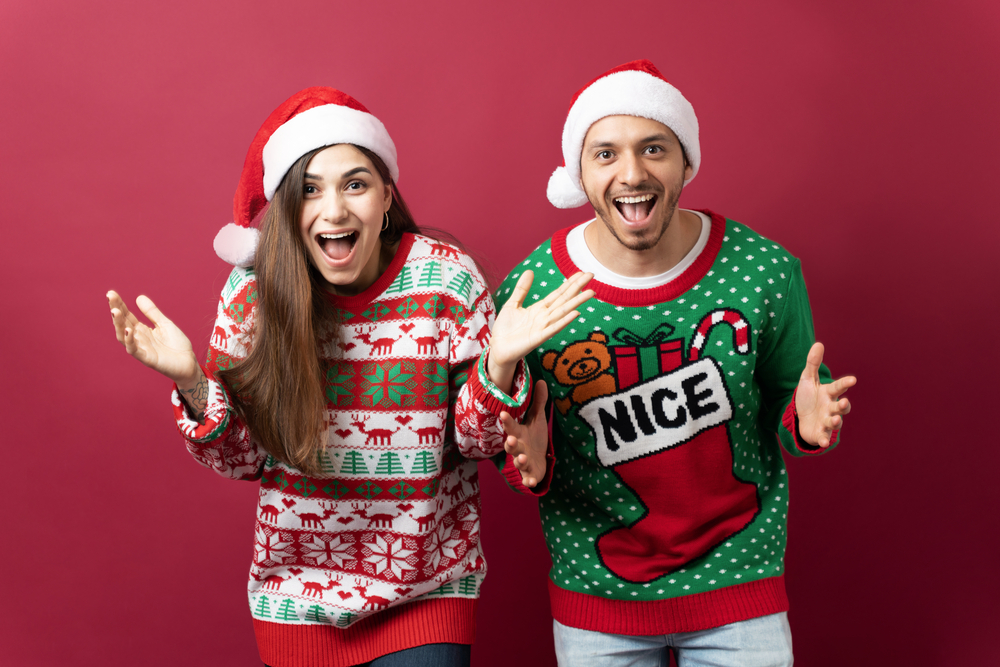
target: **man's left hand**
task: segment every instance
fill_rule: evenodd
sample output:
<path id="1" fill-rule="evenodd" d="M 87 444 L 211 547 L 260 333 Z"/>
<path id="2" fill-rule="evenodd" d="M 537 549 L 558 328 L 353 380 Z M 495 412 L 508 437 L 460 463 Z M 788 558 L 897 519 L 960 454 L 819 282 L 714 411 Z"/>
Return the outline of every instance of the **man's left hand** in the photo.
<path id="1" fill-rule="evenodd" d="M 548 397 L 547 384 L 540 379 L 536 384 L 532 404 L 525 416 L 523 424 L 517 422 L 506 412 L 501 412 L 500 418 L 507 435 L 504 446 L 506 452 L 521 475 L 523 485 L 528 488 L 533 488 L 544 479 L 547 468 L 546 454 L 548 450 L 548 429 L 545 414 L 545 405 Z"/>
<path id="2" fill-rule="evenodd" d="M 851 406 L 849 400 L 840 396 L 857 383 L 855 376 L 846 376 L 828 384 L 820 384 L 819 369 L 823 359 L 824 347 L 821 343 L 814 343 L 807 356 L 806 365 L 801 375 L 795 398 L 795 407 L 798 419 L 799 435 L 807 444 L 825 449 L 831 445 L 833 433 L 843 427 L 844 416 L 850 412 Z"/>

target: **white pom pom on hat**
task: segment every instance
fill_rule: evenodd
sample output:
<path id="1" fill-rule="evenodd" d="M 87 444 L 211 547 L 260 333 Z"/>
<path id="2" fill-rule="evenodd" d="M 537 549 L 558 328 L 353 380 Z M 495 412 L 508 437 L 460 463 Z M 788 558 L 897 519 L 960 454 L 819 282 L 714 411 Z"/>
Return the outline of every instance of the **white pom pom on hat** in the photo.
<path id="1" fill-rule="evenodd" d="M 234 220 L 219 231 L 213 243 L 217 255 L 225 261 L 236 266 L 247 267 L 253 264 L 259 233 L 251 224 L 271 199 L 288 170 L 303 155 L 317 148 L 343 143 L 355 144 L 372 151 L 386 164 L 393 182 L 397 182 L 399 175 L 395 146 L 383 124 L 359 102 L 345 93 L 329 87 L 311 87 L 296 93 L 275 109 L 257 132 L 249 148 L 234 199 Z"/>
<path id="2" fill-rule="evenodd" d="M 649 60 L 636 60 L 610 70 L 584 86 L 573 98 L 562 135 L 564 166 L 557 168 L 550 178 L 547 190 L 548 200 L 558 208 L 573 208 L 584 205 L 588 201 L 581 182 L 580 162 L 584 140 L 591 125 L 603 118 L 614 115 L 628 115 L 651 119 L 664 124 L 673 131 L 682 145 L 692 170 L 691 177 L 685 181 L 684 185 L 693 180 L 698 171 L 701 159 L 698 122 L 692 105 L 674 86 L 670 84 Z"/>

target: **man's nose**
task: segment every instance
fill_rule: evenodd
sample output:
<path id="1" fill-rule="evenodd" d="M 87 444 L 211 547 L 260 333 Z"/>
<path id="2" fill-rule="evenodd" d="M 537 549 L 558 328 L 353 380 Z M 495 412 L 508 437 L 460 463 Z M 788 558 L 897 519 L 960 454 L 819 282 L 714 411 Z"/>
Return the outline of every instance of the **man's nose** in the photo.
<path id="1" fill-rule="evenodd" d="M 619 162 L 620 168 L 618 174 L 618 180 L 623 184 L 635 187 L 643 183 L 648 178 L 648 174 L 642 161 L 641 157 L 631 152 L 626 152 L 621 158 Z"/>

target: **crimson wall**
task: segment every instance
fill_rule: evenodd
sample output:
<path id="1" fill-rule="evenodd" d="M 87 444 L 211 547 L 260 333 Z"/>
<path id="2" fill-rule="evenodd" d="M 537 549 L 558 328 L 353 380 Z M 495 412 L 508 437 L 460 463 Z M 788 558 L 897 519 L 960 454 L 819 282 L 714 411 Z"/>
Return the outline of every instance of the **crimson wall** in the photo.
<path id="1" fill-rule="evenodd" d="M 570 96 L 597 73 L 628 60 L 649 57 L 693 103 L 702 125 L 703 168 L 681 205 L 712 208 L 782 243 L 802 259 L 818 330 L 834 372 L 859 375 L 842 447 L 826 458 L 789 462 L 792 486 L 787 573 L 796 654 L 801 665 L 998 664 L 1000 649 L 989 638 L 1000 624 L 997 519 L 1000 459 L 995 430 L 1000 235 L 993 220 L 999 154 L 1000 12 L 994 2 L 673 2 L 324 2 L 170 2 L 6 0 L 0 5 L 0 241 L 3 481 L 0 520 L 0 665 L 258 665 L 245 592 L 257 488 L 219 478 L 192 462 L 172 424 L 167 382 L 127 357 L 115 340 L 103 293 L 114 287 L 129 299 L 146 292 L 204 349 L 227 268 L 212 252 L 212 235 L 231 218 L 231 199 L 249 141 L 267 114 L 290 93 L 310 85 L 333 85 L 354 95 L 385 123 L 399 148 L 402 189 L 419 222 L 449 229 L 503 273 L 554 230 L 585 218 L 587 210 L 557 211 L 545 201 L 546 178 L 561 161 L 559 138 Z M 483 539 L 491 570 L 483 592 L 474 665 L 554 665 L 545 580 L 548 565 L 534 501 L 512 496 L 485 467 Z"/>

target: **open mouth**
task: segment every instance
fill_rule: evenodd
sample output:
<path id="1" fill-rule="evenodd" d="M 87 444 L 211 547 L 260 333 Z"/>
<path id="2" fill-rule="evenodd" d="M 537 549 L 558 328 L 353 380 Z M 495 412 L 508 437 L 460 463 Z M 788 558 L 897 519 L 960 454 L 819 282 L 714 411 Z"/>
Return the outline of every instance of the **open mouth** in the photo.
<path id="1" fill-rule="evenodd" d="M 613 201 L 622 218 L 626 221 L 635 223 L 644 221 L 649 215 L 657 200 L 657 196 L 650 193 L 640 195 L 615 197 Z"/>
<path id="2" fill-rule="evenodd" d="M 346 259 L 351 253 L 357 240 L 357 233 L 353 231 L 347 231 L 335 233 L 322 233 L 317 235 L 316 239 L 325 255 L 332 260 L 339 261 Z"/>

